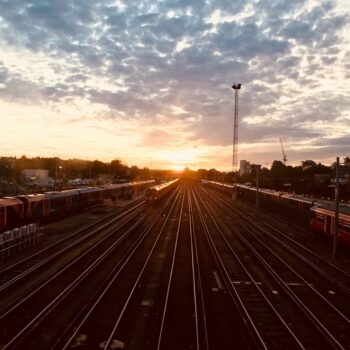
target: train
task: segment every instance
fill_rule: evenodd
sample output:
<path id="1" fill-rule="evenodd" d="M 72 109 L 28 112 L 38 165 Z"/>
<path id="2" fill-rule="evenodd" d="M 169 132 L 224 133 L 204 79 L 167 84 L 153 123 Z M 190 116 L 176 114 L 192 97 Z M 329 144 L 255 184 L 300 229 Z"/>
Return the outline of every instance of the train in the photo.
<path id="1" fill-rule="evenodd" d="M 259 201 L 264 207 L 280 214 L 288 215 L 289 219 L 292 216 L 294 221 L 299 221 L 309 226 L 311 230 L 324 236 L 331 237 L 334 231 L 335 211 L 333 202 L 317 199 L 313 197 L 308 197 L 300 195 L 267 189 L 259 188 Z M 350 245 L 350 206 L 341 204 L 338 225 L 338 240 Z M 237 184 L 238 197 L 249 201 L 254 202 L 256 198 L 256 187 L 241 184 Z M 212 181 L 202 180 L 203 184 L 232 195 L 233 185 Z"/>
<path id="2" fill-rule="evenodd" d="M 45 192 L 41 194 L 20 195 L 15 197 L 8 197 L 0 198 L 0 233 L 13 228 L 35 222 L 46 222 L 68 216 L 95 206 L 101 205 L 104 199 L 115 199 L 119 197 L 128 198 L 136 191 L 142 191 L 153 184 L 155 180 L 146 180 L 101 187 L 90 187 L 58 191 Z"/>
<path id="3" fill-rule="evenodd" d="M 179 179 L 175 179 L 149 188 L 145 190 L 145 199 L 147 203 L 154 203 L 158 202 L 168 193 L 175 187 L 179 184 Z"/>

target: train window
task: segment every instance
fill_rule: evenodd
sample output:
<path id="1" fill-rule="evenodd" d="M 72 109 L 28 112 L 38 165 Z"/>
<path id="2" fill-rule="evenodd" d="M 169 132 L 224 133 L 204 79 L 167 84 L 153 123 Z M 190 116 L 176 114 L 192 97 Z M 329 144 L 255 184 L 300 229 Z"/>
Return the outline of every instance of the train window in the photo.
<path id="1" fill-rule="evenodd" d="M 321 214 L 316 214 L 316 219 L 317 223 L 319 223 L 323 224 L 324 222 L 324 216 Z"/>

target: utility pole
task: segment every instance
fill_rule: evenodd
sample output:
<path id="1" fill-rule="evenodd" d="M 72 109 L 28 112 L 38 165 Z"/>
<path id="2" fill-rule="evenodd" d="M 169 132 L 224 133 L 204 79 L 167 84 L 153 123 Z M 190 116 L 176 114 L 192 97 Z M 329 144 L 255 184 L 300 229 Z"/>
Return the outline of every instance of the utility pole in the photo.
<path id="1" fill-rule="evenodd" d="M 252 164 L 251 166 L 251 170 L 256 172 L 256 211 L 258 215 L 259 207 L 259 180 L 261 165 L 257 164 Z"/>
<path id="2" fill-rule="evenodd" d="M 335 213 L 333 227 L 333 249 L 332 256 L 336 258 L 337 250 L 338 237 L 339 207 L 339 157 L 337 157 L 336 160 L 336 164 L 335 185 Z"/>
<path id="3" fill-rule="evenodd" d="M 234 84 L 233 83 L 232 88 L 235 92 L 235 97 L 234 116 L 234 120 L 233 141 L 233 156 L 232 160 L 233 182 L 233 186 L 232 199 L 235 200 L 237 199 L 237 168 L 238 158 L 237 160 L 238 152 L 238 92 L 241 88 L 241 84 L 239 82 L 238 84 Z"/>
<path id="4" fill-rule="evenodd" d="M 262 166 L 258 165 L 256 167 L 256 210 L 258 214 L 259 208 L 259 183 L 260 167 Z"/>

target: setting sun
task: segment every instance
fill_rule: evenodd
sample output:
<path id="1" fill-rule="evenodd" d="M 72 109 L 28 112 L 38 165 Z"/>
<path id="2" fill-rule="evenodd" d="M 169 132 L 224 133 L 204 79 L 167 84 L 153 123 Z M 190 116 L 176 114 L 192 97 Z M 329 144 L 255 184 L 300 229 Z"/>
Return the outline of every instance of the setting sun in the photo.
<path id="1" fill-rule="evenodd" d="M 198 152 L 196 148 L 192 149 L 187 149 L 179 150 L 172 152 L 167 151 L 163 152 L 160 154 L 160 158 L 168 163 L 170 168 L 174 170 L 178 170 L 181 171 L 185 169 L 187 167 L 191 168 L 195 168 L 196 167 L 196 163 L 198 160 Z"/>
<path id="2" fill-rule="evenodd" d="M 187 167 L 182 165 L 171 164 L 170 167 L 171 170 L 182 171 Z"/>

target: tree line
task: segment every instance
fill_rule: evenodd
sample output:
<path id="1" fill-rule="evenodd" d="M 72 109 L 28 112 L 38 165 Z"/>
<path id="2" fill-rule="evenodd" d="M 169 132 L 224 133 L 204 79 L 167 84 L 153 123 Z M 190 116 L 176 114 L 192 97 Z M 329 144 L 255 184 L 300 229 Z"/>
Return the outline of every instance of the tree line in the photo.
<path id="1" fill-rule="evenodd" d="M 58 178 L 91 178 L 91 179 L 99 177 L 101 175 L 106 175 L 115 178 L 135 179 L 136 178 L 149 179 L 151 175 L 148 168 L 139 168 L 136 166 L 128 166 L 122 163 L 122 161 L 118 159 L 113 160 L 110 162 L 104 162 L 97 160 L 90 161 L 88 160 L 72 159 L 64 160 L 57 157 L 37 157 L 31 158 L 24 156 L 18 158 L 0 157 L 0 178 L 7 181 L 19 181 L 20 179 L 22 170 L 27 169 L 47 169 L 49 172 L 49 176 L 55 179 Z"/>
<path id="2" fill-rule="evenodd" d="M 256 187 L 257 171 L 259 171 L 259 187 L 281 191 L 290 192 L 301 194 L 311 195 L 333 199 L 334 197 L 334 189 L 335 167 L 309 161 L 302 166 L 286 166 L 283 162 L 275 160 L 270 169 L 264 167 L 258 170 L 252 165 L 251 170 L 242 175 L 236 174 L 237 183 L 248 184 Z M 198 169 L 197 176 L 202 179 L 232 183 L 234 178 L 233 172 L 221 172 L 215 169 L 205 170 L 207 169 Z M 340 176 L 342 181 L 341 186 L 341 198 L 344 200 L 350 200 L 350 162 L 346 161 L 346 163 L 340 167 Z"/>

